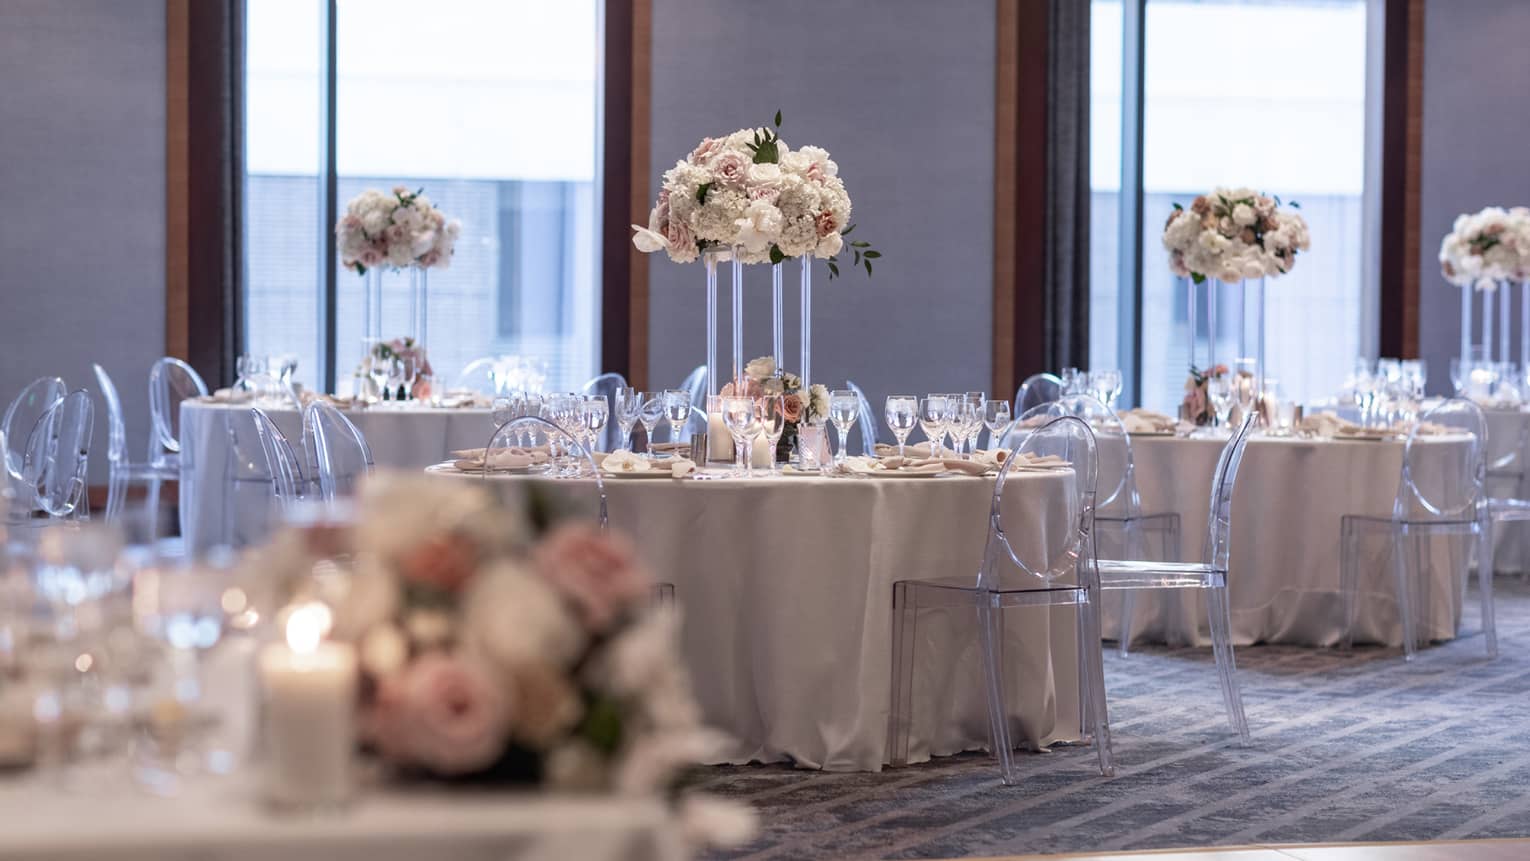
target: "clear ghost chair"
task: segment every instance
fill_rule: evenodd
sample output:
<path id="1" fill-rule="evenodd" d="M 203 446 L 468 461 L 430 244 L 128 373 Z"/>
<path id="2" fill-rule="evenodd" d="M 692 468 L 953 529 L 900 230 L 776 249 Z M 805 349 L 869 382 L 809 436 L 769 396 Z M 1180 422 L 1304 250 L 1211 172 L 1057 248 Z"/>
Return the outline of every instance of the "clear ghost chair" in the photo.
<path id="1" fill-rule="evenodd" d="M 306 481 L 295 451 L 285 435 L 267 413 L 258 408 L 250 408 L 250 414 L 269 481 L 272 496 L 283 509 L 288 509 L 303 498 L 303 492 Z"/>
<path id="2" fill-rule="evenodd" d="M 208 389 L 201 377 L 185 362 L 172 357 L 163 357 L 151 366 L 149 378 L 150 413 L 153 431 L 151 437 L 147 462 L 156 466 L 168 466 L 178 471 L 180 446 L 179 433 L 179 405 L 186 399 L 208 395 Z"/>
<path id="3" fill-rule="evenodd" d="M 35 487 L 39 476 L 24 474 L 23 468 L 27 443 L 38 421 L 62 401 L 67 392 L 65 382 L 57 377 L 42 377 L 28 384 L 8 406 L 0 423 L 0 431 L 8 442 L 4 452 L 6 469 L 13 480 L 24 485 Z"/>
<path id="4" fill-rule="evenodd" d="M 146 525 L 152 535 L 157 535 L 159 485 L 164 481 L 178 481 L 178 471 L 166 464 L 134 463 L 130 459 L 122 406 L 118 391 L 109 375 L 102 366 L 94 363 L 93 368 L 102 395 L 107 405 L 109 427 L 108 452 L 109 482 L 105 516 L 108 521 L 115 521 L 121 516 L 130 484 L 139 481 L 147 483 L 152 504 L 147 510 L 150 522 Z"/>
<path id="5" fill-rule="evenodd" d="M 1238 470 L 1258 415 L 1250 411 L 1222 451 L 1212 479 L 1206 543 L 1201 563 L 1099 559 L 1098 565 L 1101 590 L 1124 590 L 1127 596 L 1139 590 L 1180 589 L 1201 589 L 1205 595 L 1214 656 L 1229 724 L 1244 745 L 1249 742 L 1249 731 L 1236 674 L 1227 586 L 1231 543 L 1231 509 Z"/>
<path id="6" fill-rule="evenodd" d="M 1405 443 L 1399 487 L 1390 517 L 1346 515 L 1341 519 L 1341 587 L 1345 611 L 1344 646 L 1351 646 L 1358 609 L 1357 595 L 1361 573 L 1358 542 L 1364 537 L 1380 535 L 1389 539 L 1395 592 L 1406 660 L 1413 659 L 1417 643 L 1414 614 L 1417 603 L 1413 580 L 1424 574 L 1427 540 L 1436 536 L 1476 538 L 1479 552 L 1478 581 L 1487 654 L 1492 658 L 1498 654 L 1492 593 L 1491 506 L 1486 496 L 1485 419 L 1481 409 L 1466 399 L 1449 399 L 1423 414 L 1413 425 Z M 1444 430 L 1448 435 L 1434 435 L 1435 430 Z M 1421 477 L 1431 490 L 1420 486 Z"/>
<path id="7" fill-rule="evenodd" d="M 322 401 L 314 401 L 303 410 L 303 444 L 307 461 L 308 475 L 316 485 L 320 499 L 327 502 L 354 495 L 361 480 L 373 471 L 374 462 L 371 450 L 362 433 L 346 416 L 333 406 Z"/>
<path id="8" fill-rule="evenodd" d="M 688 392 L 690 396 L 690 402 L 694 405 L 704 404 L 707 393 L 707 370 L 705 365 L 700 365 L 688 374 L 679 387 L 680 389 Z"/>
<path id="9" fill-rule="evenodd" d="M 1530 422 L 1516 421 L 1517 432 L 1502 438 L 1489 430 L 1485 447 L 1486 469 L 1486 490 L 1489 500 L 1490 526 L 1500 523 L 1530 521 L 1530 471 L 1527 467 L 1527 460 L 1530 456 Z M 1530 573 L 1530 529 L 1521 530 L 1520 555 L 1522 573 Z M 1496 552 L 1496 545 L 1489 535 L 1487 545 Z M 1479 558 L 1479 566 L 1485 563 Z"/>
<path id="10" fill-rule="evenodd" d="M 862 454 L 869 456 L 874 455 L 878 425 L 870 403 L 860 387 L 852 381 L 847 380 L 846 384 L 849 389 L 855 392 L 859 405 L 859 414 L 857 425 L 862 444 Z"/>
<path id="11" fill-rule="evenodd" d="M 1006 432 L 1000 447 L 1018 451 L 1011 463 L 1021 463 L 1026 455 L 1059 457 L 1072 468 L 1045 472 L 1046 480 L 1067 481 L 1069 516 L 1039 524 L 1047 533 L 1035 547 L 1018 547 L 1007 537 L 1001 504 L 1007 483 L 1022 472 L 1017 469 L 1002 469 L 996 478 L 988 515 L 987 536 L 976 576 L 895 582 L 893 600 L 893 681 L 888 734 L 889 758 L 893 765 L 907 764 L 911 729 L 916 631 L 920 610 L 939 607 L 975 608 L 988 698 L 991 746 L 1000 763 L 1003 782 L 1013 786 L 1017 781 L 1004 688 L 1002 611 L 1009 608 L 1074 606 L 1076 613 L 1081 728 L 1092 733 L 1102 775 L 1114 774 L 1105 698 L 1101 637 L 1098 615 L 1098 580 L 1094 565 L 1092 530 L 1096 476 L 1096 455 L 1093 435 L 1086 423 L 1075 417 L 1060 417 L 1034 430 Z"/>
<path id="12" fill-rule="evenodd" d="M 1099 464 L 1099 473 L 1095 519 L 1097 540 L 1103 534 L 1119 537 L 1121 550 L 1129 560 L 1153 559 L 1176 562 L 1180 559 L 1180 519 L 1178 513 L 1147 513 L 1143 511 L 1135 479 L 1134 457 L 1130 438 L 1116 413 L 1096 397 L 1089 395 L 1067 395 L 1056 401 L 1033 409 L 1030 415 L 1074 415 L 1086 421 L 1095 432 Z M 1134 591 L 1126 591 L 1123 595 L 1118 647 L 1123 656 L 1128 655 L 1135 606 Z M 1155 553 L 1148 553 L 1149 537 L 1157 537 Z"/>
<path id="13" fill-rule="evenodd" d="M 27 443 L 24 473 L 39 475 L 35 490 L 36 507 L 49 517 L 74 520 L 89 519 L 88 492 L 88 458 L 93 429 L 93 404 L 87 392 L 77 390 L 67 395 L 34 425 Z"/>
<path id="14" fill-rule="evenodd" d="M 589 396 L 597 395 L 605 397 L 609 409 L 615 411 L 615 391 L 628 386 L 627 381 L 620 373 L 609 372 L 598 375 L 585 383 L 581 390 L 582 394 Z M 620 444 L 621 431 L 613 411 L 599 434 L 596 449 L 604 451 L 614 451 Z"/>
<path id="15" fill-rule="evenodd" d="M 1020 416 L 1038 405 L 1058 400 L 1062 396 L 1063 386 L 1061 378 L 1049 373 L 1039 373 L 1025 379 L 1017 390 L 1013 407 L 1013 415 Z"/>
<path id="16" fill-rule="evenodd" d="M 498 370 L 499 358 L 494 356 L 488 356 L 475 359 L 469 362 L 456 377 L 452 388 L 491 396 L 501 393 L 501 389 Z"/>
<path id="17" fill-rule="evenodd" d="M 483 476 L 487 479 L 492 475 L 491 466 L 496 460 L 495 453 L 524 447 L 527 440 L 533 445 L 543 444 L 554 438 L 558 441 L 558 447 L 585 462 L 592 474 L 598 498 L 598 523 L 603 530 L 608 527 L 607 496 L 603 478 L 596 462 L 589 450 L 577 439 L 549 420 L 534 416 L 523 416 L 506 421 L 495 430 L 485 450 Z"/>

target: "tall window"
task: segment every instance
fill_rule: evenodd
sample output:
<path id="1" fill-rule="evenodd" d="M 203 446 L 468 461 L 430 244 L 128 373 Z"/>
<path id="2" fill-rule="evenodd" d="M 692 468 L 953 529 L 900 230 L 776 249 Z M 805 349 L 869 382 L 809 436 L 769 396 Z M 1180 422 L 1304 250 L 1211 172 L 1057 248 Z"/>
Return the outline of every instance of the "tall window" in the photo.
<path id="1" fill-rule="evenodd" d="M 596 0 L 441 0 L 426 9 L 404 0 L 337 0 L 332 55 L 321 48 L 324 0 L 263 0 L 247 4 L 246 233 L 247 278 L 245 350 L 256 353 L 295 352 L 308 385 L 323 382 L 324 341 L 333 338 L 336 382 L 343 388 L 362 352 L 362 283 L 353 272 L 337 270 L 335 318 L 320 329 L 329 261 L 318 261 L 328 221 L 318 211 L 322 203 L 324 123 L 332 123 L 338 207 L 365 188 L 423 187 L 437 207 L 464 225 L 449 268 L 430 270 L 428 346 L 437 378 L 449 384 L 464 365 L 482 355 L 513 354 L 542 359 L 550 367 L 549 386 L 573 389 L 593 375 L 598 364 L 598 207 L 595 192 L 599 31 Z M 403 335 L 409 321 L 406 290 L 384 283 L 383 336 Z M 336 80 L 332 117 L 320 111 L 328 64 L 333 64 Z"/>
<path id="2" fill-rule="evenodd" d="M 1130 28 L 1120 0 L 1094 0 L 1093 8 L 1092 178 L 1093 194 L 1091 363 L 1096 366 L 1134 366 L 1140 374 L 1139 404 L 1172 412 L 1181 397 L 1190 355 L 1186 289 L 1171 273 L 1159 238 L 1171 207 L 1218 186 L 1249 186 L 1299 203 L 1312 235 L 1312 250 L 1302 255 L 1291 273 L 1268 282 L 1266 304 L 1267 376 L 1279 379 L 1284 397 L 1310 401 L 1333 393 L 1355 357 L 1367 351 L 1376 321 L 1373 293 L 1365 285 L 1370 245 L 1366 242 L 1368 0 L 1147 0 L 1143 51 L 1141 267 L 1134 280 L 1122 275 L 1120 225 L 1122 161 L 1136 154 L 1123 151 L 1123 92 L 1134 98 L 1133 69 L 1122 67 L 1122 42 Z M 1125 330 L 1116 308 L 1139 283 L 1140 328 Z M 1237 320 L 1222 320 L 1221 342 L 1235 343 Z"/>

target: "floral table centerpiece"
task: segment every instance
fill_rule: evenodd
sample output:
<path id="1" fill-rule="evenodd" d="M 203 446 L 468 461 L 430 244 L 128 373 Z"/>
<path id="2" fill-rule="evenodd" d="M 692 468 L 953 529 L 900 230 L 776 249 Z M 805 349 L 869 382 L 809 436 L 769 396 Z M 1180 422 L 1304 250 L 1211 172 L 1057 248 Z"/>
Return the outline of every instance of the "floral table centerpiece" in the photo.
<path id="1" fill-rule="evenodd" d="M 1461 334 L 1461 361 L 1463 365 L 1472 361 L 1473 292 L 1482 293 L 1483 324 L 1481 333 L 1485 359 L 1492 356 L 1494 323 L 1493 294 L 1497 294 L 1500 313 L 1498 328 L 1498 361 L 1509 361 L 1510 297 L 1509 282 L 1520 282 L 1522 317 L 1530 312 L 1530 208 L 1518 207 L 1508 209 L 1494 206 L 1457 217 L 1450 232 L 1442 240 L 1439 256 L 1442 274 L 1447 282 L 1462 290 Z M 1522 327 L 1519 361 L 1522 368 L 1530 365 L 1530 328 Z"/>
<path id="2" fill-rule="evenodd" d="M 1209 384 L 1213 378 L 1221 378 L 1228 373 L 1227 365 L 1218 365 L 1203 371 L 1192 366 L 1184 387 L 1185 394 L 1181 404 L 1180 419 L 1200 427 L 1214 424 L 1216 415 L 1210 401 Z"/>
<path id="3" fill-rule="evenodd" d="M 778 462 L 789 460 L 795 445 L 799 427 L 804 424 L 821 424 L 827 419 L 829 407 L 829 391 L 821 383 L 805 387 L 802 379 L 795 374 L 778 369 L 772 357 L 759 357 L 745 365 L 745 380 L 741 383 L 731 382 L 724 386 L 721 392 L 722 397 L 741 395 L 752 397 L 779 395 L 783 397 L 784 431 L 773 455 Z"/>
<path id="4" fill-rule="evenodd" d="M 430 201 L 422 188 L 410 193 L 402 184 L 388 193 L 369 188 L 348 202 L 346 214 L 334 226 L 341 264 L 366 279 L 363 300 L 363 337 L 366 357 L 382 338 L 382 275 L 385 270 L 408 272 L 410 295 L 410 318 L 408 334 L 418 345 L 428 342 L 428 269 L 449 267 L 462 223 L 448 217 Z"/>
<path id="5" fill-rule="evenodd" d="M 361 673 L 358 737 L 396 777 L 538 786 L 550 791 L 672 797 L 686 833 L 716 840 L 746 838 L 753 827 L 748 811 L 676 789 L 681 770 L 713 756 L 720 738 L 703 727 L 677 647 L 677 612 L 655 606 L 653 581 L 628 540 L 589 521 L 555 517 L 546 499 L 529 506 L 503 501 L 481 486 L 425 476 L 379 473 L 364 485 L 353 526 L 290 528 L 252 559 L 282 577 L 296 607 L 318 602 L 333 608 L 332 640 L 353 647 Z"/>
<path id="6" fill-rule="evenodd" d="M 1205 284 L 1208 350 L 1204 367 L 1216 369 L 1217 283 L 1242 286 L 1238 309 L 1242 317 L 1239 338 L 1239 358 L 1255 359 L 1253 387 L 1258 399 L 1264 398 L 1264 280 L 1289 274 L 1299 253 L 1310 249 L 1310 237 L 1303 217 L 1284 208 L 1279 198 L 1246 188 L 1217 188 L 1208 194 L 1196 196 L 1188 209 L 1177 203 L 1167 219 L 1161 244 L 1169 253 L 1169 267 L 1176 276 L 1188 279 L 1191 367 L 1198 366 L 1195 343 L 1199 335 L 1197 288 Z M 1289 207 L 1299 210 L 1299 204 L 1292 202 Z"/>
<path id="7" fill-rule="evenodd" d="M 433 371 L 425 348 L 410 336 L 375 342 L 356 370 L 355 377 L 360 380 L 369 399 L 377 397 L 399 401 L 429 399 L 432 389 Z"/>
<path id="8" fill-rule="evenodd" d="M 664 251 L 671 260 L 684 264 L 703 258 L 707 274 L 707 346 L 708 392 L 716 395 L 722 382 L 718 373 L 716 323 L 716 264 L 726 259 L 733 263 L 733 365 L 730 379 L 744 379 L 742 336 L 742 264 L 772 263 L 773 362 L 782 365 L 784 346 L 781 263 L 792 256 L 801 262 L 802 330 L 801 377 L 811 381 L 811 259 L 826 259 L 831 279 L 840 275 L 840 257 L 848 246 L 854 263 L 870 276 L 882 254 L 863 239 L 850 240 L 852 203 L 836 163 L 825 149 L 809 145 L 794 151 L 778 134 L 783 118 L 778 110 L 773 126 L 739 130 L 722 138 L 707 137 L 663 175 L 660 191 L 646 226 L 633 225 L 635 247 L 646 253 Z"/>

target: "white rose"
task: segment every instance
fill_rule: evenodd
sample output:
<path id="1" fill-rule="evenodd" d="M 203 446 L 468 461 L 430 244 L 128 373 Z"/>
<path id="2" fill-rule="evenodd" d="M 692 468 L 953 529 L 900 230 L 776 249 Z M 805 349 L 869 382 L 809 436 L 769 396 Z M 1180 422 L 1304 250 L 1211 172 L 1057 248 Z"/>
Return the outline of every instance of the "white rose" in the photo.
<path id="1" fill-rule="evenodd" d="M 838 254 L 842 248 L 843 242 L 841 234 L 835 231 L 823 237 L 819 242 L 814 252 L 815 256 L 819 258 L 831 257 Z"/>
<path id="2" fill-rule="evenodd" d="M 389 225 L 391 218 L 391 213 L 381 209 L 373 208 L 361 215 L 362 229 L 370 236 L 376 236 L 384 231 Z"/>
<path id="3" fill-rule="evenodd" d="M 764 200 L 756 200 L 745 209 L 743 216 L 734 222 L 738 230 L 736 243 L 751 253 L 758 254 L 764 252 L 779 239 L 783 223 L 781 212 L 774 204 Z"/>
<path id="4" fill-rule="evenodd" d="M 767 163 L 751 164 L 747 171 L 747 181 L 750 186 L 771 187 L 779 186 L 782 176 L 782 170 L 777 164 Z"/>
<path id="5" fill-rule="evenodd" d="M 749 378 L 756 380 L 763 380 L 774 376 L 776 372 L 776 366 L 773 356 L 763 356 L 750 361 L 746 364 L 745 373 Z"/>
<path id="6" fill-rule="evenodd" d="M 1253 208 L 1245 204 L 1240 203 L 1235 206 L 1232 213 L 1232 219 L 1235 224 L 1241 227 L 1246 227 L 1255 223 L 1258 218 Z"/>
<path id="7" fill-rule="evenodd" d="M 463 622 L 463 636 L 467 646 L 505 670 L 527 662 L 544 661 L 559 667 L 568 667 L 585 647 L 583 628 L 563 599 L 539 576 L 513 563 L 501 562 L 475 579 L 462 605 L 467 608 Z"/>

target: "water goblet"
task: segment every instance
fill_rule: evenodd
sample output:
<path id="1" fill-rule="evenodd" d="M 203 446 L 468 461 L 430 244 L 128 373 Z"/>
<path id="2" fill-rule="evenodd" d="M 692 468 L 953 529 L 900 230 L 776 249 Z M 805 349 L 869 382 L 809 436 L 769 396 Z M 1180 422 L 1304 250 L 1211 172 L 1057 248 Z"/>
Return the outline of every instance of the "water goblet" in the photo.
<path id="1" fill-rule="evenodd" d="M 1061 383 L 1061 394 L 1066 395 L 1082 394 L 1087 391 L 1087 379 L 1083 371 L 1076 367 L 1064 367 L 1059 376 Z"/>
<path id="2" fill-rule="evenodd" d="M 676 443 L 682 442 L 681 435 L 683 429 L 689 421 L 691 414 L 690 394 L 686 391 L 679 389 L 674 389 L 663 392 L 663 400 L 665 415 L 671 429 L 671 442 Z"/>
<path id="3" fill-rule="evenodd" d="M 1113 410 L 1123 388 L 1123 379 L 1122 372 L 1118 369 L 1105 369 L 1091 373 L 1091 383 L 1096 392 L 1098 398 Z"/>
<path id="4" fill-rule="evenodd" d="M 582 424 L 588 439 L 587 447 L 592 451 L 598 450 L 598 441 L 600 433 L 608 424 L 609 416 L 609 405 L 605 397 L 601 395 L 591 395 L 585 396 L 581 414 Z"/>
<path id="5" fill-rule="evenodd" d="M 830 396 L 830 419 L 837 431 L 839 440 L 839 448 L 834 458 L 835 465 L 843 465 L 847 454 L 848 435 L 859 415 L 859 398 L 855 390 L 833 390 Z"/>
<path id="6" fill-rule="evenodd" d="M 637 390 L 631 387 L 620 387 L 615 390 L 613 406 L 616 418 L 621 430 L 621 448 L 630 452 L 632 429 L 639 418 L 641 412 L 642 402 L 639 398 Z"/>
<path id="7" fill-rule="evenodd" d="M 768 442 L 769 470 L 773 475 L 776 471 L 776 450 L 785 429 L 784 395 L 766 395 L 756 399 L 756 422 L 759 434 Z"/>
<path id="8" fill-rule="evenodd" d="M 945 434 L 947 399 L 941 395 L 928 395 L 919 402 L 918 420 L 920 428 L 926 437 L 930 448 L 929 457 L 940 457 Z"/>
<path id="9" fill-rule="evenodd" d="M 886 399 L 884 409 L 885 420 L 898 443 L 900 457 L 905 456 L 906 440 L 918 422 L 918 399 L 910 395 L 893 395 Z"/>
<path id="10" fill-rule="evenodd" d="M 654 433 L 659 423 L 666 416 L 666 410 L 662 392 L 646 392 L 640 395 L 641 405 L 639 412 L 639 420 L 645 429 L 647 456 L 649 460 L 654 460 Z"/>
<path id="11" fill-rule="evenodd" d="M 1242 412 L 1246 414 L 1255 407 L 1257 392 L 1257 361 L 1249 358 L 1239 358 L 1233 362 L 1233 372 L 1234 394 L 1236 402 Z"/>
<path id="12" fill-rule="evenodd" d="M 1207 380 L 1207 394 L 1215 416 L 1215 423 L 1217 427 L 1225 427 L 1235 400 L 1233 383 L 1225 376 L 1214 376 Z"/>
<path id="13" fill-rule="evenodd" d="M 973 406 L 972 414 L 965 428 L 966 432 L 968 451 L 972 453 L 976 451 L 983 425 L 984 409 L 987 401 L 985 392 L 967 392 L 964 399 Z"/>
<path id="14" fill-rule="evenodd" d="M 1009 402 L 1000 400 L 992 400 L 985 403 L 984 414 L 984 423 L 990 432 L 990 446 L 997 446 L 1002 437 L 1003 433 L 1011 423 L 1011 410 Z"/>
<path id="15" fill-rule="evenodd" d="M 735 474 L 747 475 L 751 474 L 748 441 L 753 434 L 753 426 L 755 422 L 753 398 L 730 396 L 722 399 L 722 408 L 724 424 L 734 439 L 736 452 Z"/>

